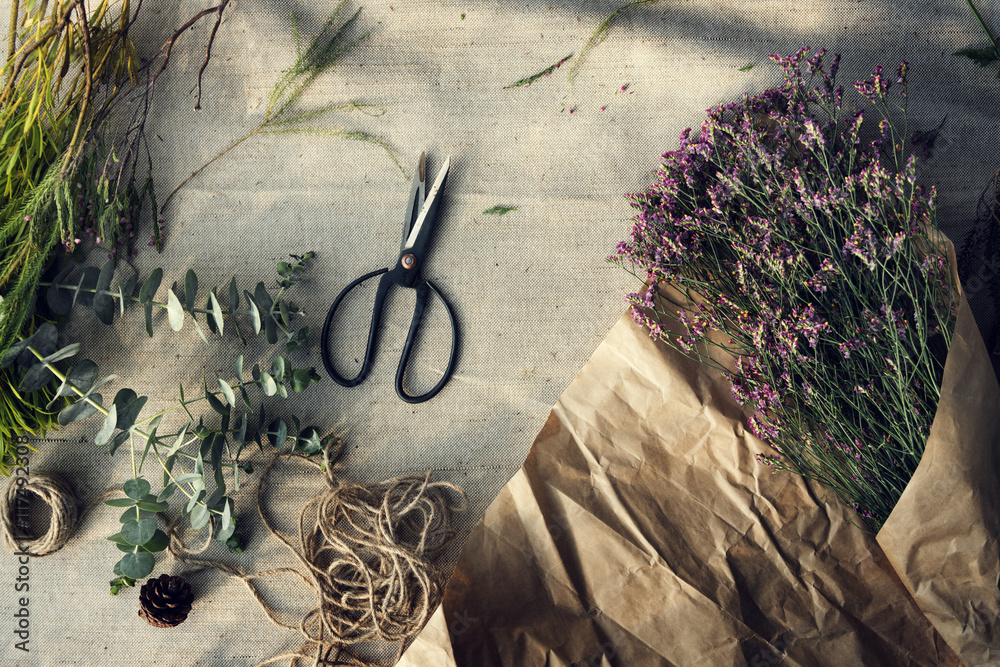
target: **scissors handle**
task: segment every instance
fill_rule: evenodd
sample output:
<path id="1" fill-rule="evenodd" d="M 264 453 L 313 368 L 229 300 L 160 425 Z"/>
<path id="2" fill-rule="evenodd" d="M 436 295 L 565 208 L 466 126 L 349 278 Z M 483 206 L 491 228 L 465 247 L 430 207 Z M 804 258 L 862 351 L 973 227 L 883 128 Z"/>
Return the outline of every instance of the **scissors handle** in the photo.
<path id="1" fill-rule="evenodd" d="M 440 391 L 450 378 L 455 366 L 458 341 L 458 332 L 456 320 L 451 306 L 438 289 L 429 280 L 422 280 L 416 287 L 416 302 L 410 327 L 397 370 L 395 381 L 396 394 L 404 401 L 408 403 L 420 403 L 430 399 Z M 434 387 L 425 393 L 418 396 L 412 396 L 406 393 L 403 387 L 403 379 L 415 338 L 426 306 L 428 291 L 432 291 L 445 307 L 449 317 L 451 326 L 452 340 L 448 364 L 442 377 Z"/>
<path id="2" fill-rule="evenodd" d="M 358 375 L 351 379 L 345 378 L 338 373 L 333 365 L 328 345 L 329 332 L 336 312 L 341 303 L 351 290 L 370 278 L 387 273 L 389 268 L 382 268 L 364 275 L 347 285 L 338 295 L 329 309 L 324 323 L 321 340 L 321 354 L 324 365 L 328 373 L 335 382 L 344 387 L 354 387 L 361 383 L 367 376 L 370 370 L 374 356 L 376 330 L 387 292 L 387 280 L 380 280 L 369 331 L 368 340 L 362 367 Z"/>
<path id="3" fill-rule="evenodd" d="M 333 380 L 344 387 L 357 386 L 366 378 L 371 369 L 375 354 L 377 332 L 389 287 L 396 283 L 388 273 L 389 269 L 383 268 L 364 275 L 347 285 L 336 298 L 328 311 L 321 338 L 321 351 L 325 368 Z M 416 290 L 416 302 L 410 326 L 396 373 L 395 386 L 397 395 L 406 403 L 419 403 L 430 399 L 440 391 L 450 378 L 454 370 L 458 340 L 457 323 L 451 306 L 438 289 L 430 281 L 422 280 L 412 287 Z M 367 344 L 361 370 L 355 378 L 344 378 L 334 368 L 329 350 L 329 334 L 336 311 L 349 292 L 369 278 L 384 275 L 379 282 L 374 303 Z M 437 384 L 426 393 L 415 396 L 408 394 L 403 387 L 403 380 L 414 342 L 422 320 L 429 292 L 433 292 L 444 305 L 450 321 L 452 332 L 452 342 L 448 364 L 442 377 Z"/>

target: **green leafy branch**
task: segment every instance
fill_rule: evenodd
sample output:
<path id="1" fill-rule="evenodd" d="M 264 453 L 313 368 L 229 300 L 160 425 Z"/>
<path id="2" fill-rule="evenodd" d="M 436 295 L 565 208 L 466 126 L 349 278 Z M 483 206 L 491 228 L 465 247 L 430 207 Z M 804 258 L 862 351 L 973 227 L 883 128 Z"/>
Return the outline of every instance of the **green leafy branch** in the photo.
<path id="1" fill-rule="evenodd" d="M 296 103 L 319 76 L 331 69 L 342 56 L 371 34 L 365 33 L 359 37 L 351 39 L 345 36 L 360 15 L 360 8 L 337 28 L 335 24 L 344 4 L 342 0 L 319 32 L 303 53 L 297 23 L 292 15 L 292 21 L 297 47 L 297 59 L 274 86 L 269 96 L 264 119 L 256 128 L 223 150 L 188 176 L 168 195 L 161 208 L 161 214 L 179 190 L 209 166 L 253 137 L 268 134 L 307 134 L 333 136 L 367 142 L 381 147 L 405 177 L 406 172 L 387 143 L 383 140 L 366 132 L 310 126 L 308 122 L 331 112 L 346 111 L 359 111 L 376 117 L 385 113 L 383 108 L 354 101 L 330 105 L 310 111 L 295 112 Z"/>
<path id="2" fill-rule="evenodd" d="M 481 212 L 484 215 L 494 215 L 501 216 L 509 212 L 518 210 L 517 207 L 507 206 L 499 204 Z"/>
<path id="3" fill-rule="evenodd" d="M 227 292 L 228 307 L 223 309 L 214 289 L 209 291 L 207 302 L 202 309 L 196 306 L 199 281 L 196 273 L 190 269 L 186 273 L 182 292 L 175 283 L 166 293 L 166 301 L 153 300 L 162 283 L 163 271 L 155 268 L 140 287 L 136 274 L 118 282 L 117 288 L 112 287 L 115 270 L 114 260 L 110 260 L 100 269 L 85 266 L 74 279 L 75 267 L 71 266 L 58 273 L 51 282 L 41 282 L 39 287 L 45 287 L 47 304 L 56 316 L 66 315 L 78 304 L 91 307 L 101 322 L 111 324 L 117 311 L 123 317 L 127 303 L 138 303 L 143 309 L 147 335 L 153 336 L 153 308 L 166 310 L 168 324 L 174 332 L 182 330 L 188 315 L 204 343 L 208 345 L 207 337 L 197 318 L 202 314 L 210 331 L 222 336 L 227 316 L 242 343 L 246 344 L 246 338 L 235 316 L 248 316 L 253 334 L 257 335 L 264 331 L 267 342 L 273 344 L 279 340 L 279 331 L 284 337 L 287 351 L 293 352 L 308 346 L 309 328 L 304 327 L 296 331 L 290 328 L 294 319 L 304 313 L 281 298 L 285 290 L 300 281 L 314 253 L 308 252 L 303 255 L 291 255 L 293 262 L 281 262 L 277 265 L 279 290 L 272 299 L 263 282 L 257 284 L 253 294 L 244 290 L 247 307 L 241 310 L 239 290 L 234 276 L 230 281 Z"/>
<path id="4" fill-rule="evenodd" d="M 182 385 L 176 405 L 144 419 L 138 419 L 148 398 L 126 387 L 119 390 L 109 408 L 104 408 L 102 396 L 95 391 L 117 377 L 112 374 L 98 381 L 98 366 L 88 359 L 63 372 L 55 364 L 79 354 L 79 342 L 54 350 L 58 334 L 53 324 L 45 322 L 35 334 L 11 347 L 0 361 L 4 368 L 29 356 L 35 360 L 18 389 L 23 392 L 35 391 L 54 378 L 61 383 L 56 396 L 74 396 L 78 399 L 59 412 L 59 423 L 66 424 L 101 413 L 105 419 L 93 441 L 114 456 L 125 442 L 129 441 L 133 475 L 123 486 L 126 498 L 104 501 L 110 506 L 126 508 L 120 519 L 121 530 L 108 538 L 125 554 L 114 567 L 113 593 L 152 573 L 155 562 L 153 554 L 167 546 L 167 537 L 158 527 L 155 514 L 169 509 L 168 499 L 178 491 L 188 499 L 182 512 L 189 516 L 192 529 L 199 530 L 211 524 L 215 538 L 238 550 L 240 540 L 234 537 L 233 499 L 227 495 L 226 471 L 232 471 L 233 493 L 240 490 L 240 472 L 253 473 L 252 465 L 238 461 L 246 445 L 254 439 L 262 449 L 265 437 L 276 450 L 292 440 L 292 450 L 314 455 L 327 444 L 315 427 L 302 428 L 298 418 L 269 420 L 261 405 L 254 427 L 248 416 L 253 410 L 247 387 L 256 387 L 266 396 L 288 397 L 288 388 L 299 393 L 321 378 L 314 369 L 294 369 L 283 356 L 275 356 L 269 372 L 254 364 L 250 379 L 244 378 L 243 357 L 238 357 L 233 366 L 235 381 L 217 377 L 218 391 L 212 391 L 204 379 L 202 395 L 186 399 Z M 149 482 L 141 476 L 142 468 L 151 453 L 163 471 L 163 491 L 153 496 Z M 194 416 L 188 406 L 203 400 L 221 417 L 218 429 L 206 428 L 203 417 L 193 429 Z M 158 433 L 162 416 L 179 409 L 184 410 L 190 421 L 177 433 Z M 214 490 L 209 495 L 206 468 L 213 471 Z M 240 401 L 244 408 L 237 419 L 232 417 Z M 140 443 L 145 443 L 140 456 L 137 451 Z M 237 447 L 233 453 L 229 440 Z"/>
<path id="5" fill-rule="evenodd" d="M 953 55 L 967 57 L 978 65 L 983 68 L 987 67 L 996 62 L 1000 62 L 1000 46 L 997 41 L 991 33 L 978 11 L 973 4 L 971 0 L 965 0 L 993 46 L 981 49 L 973 48 L 967 48 L 954 52 Z M 1000 71 L 997 71 L 997 77 L 1000 78 Z"/>

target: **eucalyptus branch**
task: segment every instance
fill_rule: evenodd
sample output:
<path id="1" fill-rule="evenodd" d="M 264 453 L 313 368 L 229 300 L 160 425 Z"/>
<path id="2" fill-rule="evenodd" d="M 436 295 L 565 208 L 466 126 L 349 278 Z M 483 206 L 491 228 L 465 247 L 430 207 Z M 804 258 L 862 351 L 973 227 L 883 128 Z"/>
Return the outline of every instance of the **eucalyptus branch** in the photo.
<path id="1" fill-rule="evenodd" d="M 93 441 L 99 446 L 107 446 L 112 457 L 128 440 L 133 473 L 122 489 L 127 497 L 105 501 L 108 505 L 126 508 L 121 520 L 121 531 L 109 537 L 125 554 L 114 568 L 118 578 L 112 582 L 112 593 L 149 574 L 156 563 L 152 555 L 166 545 L 165 537 L 157 525 L 155 514 L 169 509 L 168 499 L 178 490 L 188 499 L 184 507 L 194 529 L 200 529 L 215 521 L 219 524 L 214 536 L 234 549 L 240 549 L 240 539 L 235 534 L 232 497 L 228 496 L 224 470 L 232 471 L 234 493 L 240 490 L 240 472 L 253 473 L 252 465 L 239 463 L 239 455 L 252 439 L 262 448 L 265 437 L 274 448 L 281 449 L 290 438 L 293 452 L 298 450 L 308 455 L 321 451 L 327 442 L 315 427 L 302 428 L 298 418 L 269 420 L 261 407 L 256 426 L 251 427 L 248 415 L 252 408 L 247 388 L 258 388 L 263 395 L 288 397 L 287 385 L 298 393 L 320 378 L 314 369 L 294 369 L 282 356 L 276 356 L 267 372 L 254 364 L 251 379 L 244 379 L 242 355 L 233 363 L 234 381 L 217 378 L 219 392 L 209 391 L 207 380 L 203 380 L 204 393 L 197 398 L 185 399 L 183 386 L 179 386 L 179 400 L 171 407 L 143 420 L 138 418 L 148 399 L 127 388 L 119 389 L 110 407 L 104 407 L 102 396 L 94 391 L 116 377 L 110 376 L 98 381 L 98 367 L 89 359 L 64 372 L 56 364 L 79 354 L 79 342 L 54 351 L 57 334 L 53 325 L 45 324 L 31 337 L 12 347 L 0 361 L 2 367 L 32 359 L 19 389 L 30 393 L 55 378 L 60 384 L 56 396 L 74 396 L 78 399 L 59 412 L 60 423 L 68 423 L 100 413 L 105 419 Z M 207 428 L 202 417 L 193 428 L 190 420 L 173 438 L 171 445 L 156 433 L 163 416 L 181 407 L 190 416 L 187 406 L 204 399 L 221 420 L 218 429 Z M 149 482 L 140 475 L 150 450 L 162 469 L 164 489 L 154 497 Z M 214 492 L 207 494 L 206 464 L 214 471 Z M 237 391 L 245 409 L 232 427 L 232 414 L 238 407 Z M 235 454 L 224 460 L 230 437 L 239 446 Z M 179 458 L 193 462 L 193 467 L 186 471 L 178 466 Z M 137 451 L 137 439 L 146 442 L 140 458 Z M 195 454 L 183 450 L 193 444 L 199 445 Z"/>
<path id="2" fill-rule="evenodd" d="M 175 331 L 180 331 L 189 315 L 198 334 L 207 346 L 209 342 L 196 316 L 203 315 L 209 329 L 222 335 L 227 316 L 242 342 L 247 342 L 240 327 L 233 317 L 237 315 L 249 317 L 254 335 L 264 332 L 269 343 L 277 343 L 277 329 L 286 335 L 285 345 L 290 353 L 308 345 L 309 327 L 293 332 L 288 328 L 294 318 L 302 315 L 301 311 L 280 299 L 286 289 L 301 280 L 314 253 L 310 252 L 300 255 L 292 255 L 292 262 L 278 262 L 279 290 L 274 298 L 269 295 L 263 283 L 258 283 L 253 294 L 244 290 L 248 309 L 239 310 L 240 298 L 235 276 L 230 282 L 228 290 L 228 308 L 223 309 L 214 290 L 210 291 L 204 309 L 196 306 L 199 279 L 193 270 L 187 270 L 182 291 L 183 303 L 177 285 L 167 290 L 166 301 L 156 301 L 154 297 L 162 282 L 163 270 L 156 268 L 140 287 L 136 276 L 120 281 L 117 289 L 112 289 L 115 267 L 111 259 L 99 270 L 94 267 L 86 267 L 74 279 L 74 266 L 63 270 L 51 281 L 40 281 L 39 286 L 46 289 L 46 300 L 51 311 L 57 315 L 67 315 L 78 302 L 91 306 L 99 319 L 106 324 L 112 324 L 116 312 L 124 316 L 126 303 L 137 303 L 143 307 L 147 335 L 153 336 L 153 308 L 165 310 L 170 327 Z"/>

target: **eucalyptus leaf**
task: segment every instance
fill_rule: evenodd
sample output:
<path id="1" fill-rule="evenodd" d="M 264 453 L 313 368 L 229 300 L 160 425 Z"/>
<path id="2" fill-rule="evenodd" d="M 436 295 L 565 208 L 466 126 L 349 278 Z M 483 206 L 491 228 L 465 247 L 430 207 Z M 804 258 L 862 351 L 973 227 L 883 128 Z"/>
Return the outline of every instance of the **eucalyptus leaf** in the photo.
<path id="1" fill-rule="evenodd" d="M 4 352 L 2 359 L 0 359 L 0 368 L 6 368 L 12 365 L 27 348 L 31 343 L 31 337 L 14 343 Z M 36 358 L 32 354 L 32 359 Z"/>
<path id="2" fill-rule="evenodd" d="M 120 517 L 118 522 L 124 524 L 130 521 L 136 521 L 142 519 L 146 519 L 155 518 L 155 513 L 136 509 L 136 505 L 125 511 Z"/>
<path id="3" fill-rule="evenodd" d="M 322 441 L 318 431 L 315 427 L 308 427 L 300 433 L 298 441 L 303 453 L 307 455 L 311 455 L 320 452 L 323 447 Z"/>
<path id="4" fill-rule="evenodd" d="M 169 482 L 157 497 L 157 502 L 163 502 L 167 500 L 175 493 L 178 488 L 176 482 Z"/>
<path id="5" fill-rule="evenodd" d="M 297 393 L 304 391 L 309 385 L 311 381 L 311 376 L 308 369 L 294 369 L 291 374 L 291 386 L 293 391 Z"/>
<path id="6" fill-rule="evenodd" d="M 276 322 L 272 316 L 267 316 L 264 323 L 266 341 L 270 344 L 275 344 L 278 339 L 277 335 Z"/>
<path id="7" fill-rule="evenodd" d="M 249 396 L 244 384 L 240 384 L 239 387 L 241 398 L 244 404 L 247 409 L 251 409 L 251 404 Z"/>
<path id="8" fill-rule="evenodd" d="M 86 419 L 98 411 L 97 407 L 86 400 L 81 399 L 63 409 L 58 413 L 57 421 L 61 426 L 65 426 L 75 421 Z M 89 396 L 90 401 L 98 405 L 102 405 L 102 396 L 99 394 L 93 394 Z"/>
<path id="9" fill-rule="evenodd" d="M 283 301 L 280 301 L 278 305 L 279 305 L 279 311 L 282 321 L 286 327 L 290 326 L 291 320 L 287 304 Z"/>
<path id="10" fill-rule="evenodd" d="M 44 357 L 41 361 L 43 363 L 52 364 L 70 357 L 74 356 L 79 353 L 81 347 L 81 343 L 73 343 Z"/>
<path id="11" fill-rule="evenodd" d="M 283 445 L 287 437 L 287 426 L 285 422 L 279 418 L 271 422 L 268 428 L 268 433 L 272 446 L 278 449 Z"/>
<path id="12" fill-rule="evenodd" d="M 205 506 L 210 510 L 221 511 L 222 505 L 226 500 L 225 493 L 223 486 L 215 489 L 211 495 L 205 500 Z"/>
<path id="13" fill-rule="evenodd" d="M 163 551 L 169 544 L 169 538 L 164 531 L 157 529 L 149 540 L 141 545 L 143 549 L 150 553 Z"/>
<path id="14" fill-rule="evenodd" d="M 229 301 L 228 306 L 230 313 L 235 313 L 239 305 L 239 295 L 235 279 L 233 276 L 229 285 L 228 290 Z"/>
<path id="15" fill-rule="evenodd" d="M 74 367 L 66 374 L 66 378 L 60 386 L 57 392 L 57 397 L 64 396 L 73 396 L 77 395 L 72 386 L 84 393 L 85 393 L 92 387 L 99 374 L 99 369 L 96 363 L 90 360 L 82 360 L 78 365 Z"/>
<path id="16" fill-rule="evenodd" d="M 73 298 L 73 305 L 78 303 L 85 307 L 93 307 L 94 292 L 100 275 L 100 270 L 94 266 L 83 267 Z"/>
<path id="17" fill-rule="evenodd" d="M 176 454 L 167 457 L 163 466 L 163 484 L 165 487 L 172 483 L 171 481 L 171 474 L 177 458 Z"/>
<path id="18" fill-rule="evenodd" d="M 243 412 L 241 417 L 240 424 L 234 435 L 235 441 L 241 446 L 245 443 L 247 427 L 248 422 L 247 413 Z"/>
<path id="19" fill-rule="evenodd" d="M 156 415 L 149 423 L 149 431 L 141 458 L 139 463 L 138 470 L 141 471 L 149 451 L 151 447 L 157 444 L 161 444 L 157 437 L 156 432 L 161 419 L 163 415 Z"/>
<path id="20" fill-rule="evenodd" d="M 262 326 L 261 312 L 257 305 L 254 301 L 252 295 L 248 292 L 244 290 L 244 295 L 248 302 L 249 303 L 252 328 L 255 335 L 260 333 Z"/>
<path id="21" fill-rule="evenodd" d="M 32 347 L 40 353 L 43 357 L 51 354 L 56 350 L 58 337 L 58 330 L 51 322 L 44 322 L 35 332 L 30 338 Z M 32 354 L 31 358 L 32 363 L 36 357 Z"/>
<path id="22" fill-rule="evenodd" d="M 281 382 L 284 380 L 285 366 L 285 359 L 279 355 L 273 359 L 271 372 L 276 382 Z"/>
<path id="23" fill-rule="evenodd" d="M 122 431 L 117 434 L 112 440 L 109 446 L 109 453 L 112 457 L 123 442 L 130 436 L 130 432 L 128 431 Z"/>
<path id="24" fill-rule="evenodd" d="M 127 496 L 137 501 L 140 500 L 150 493 L 151 488 L 149 482 L 142 478 L 134 478 L 126 481 L 123 488 Z"/>
<path id="25" fill-rule="evenodd" d="M 58 316 L 67 316 L 72 309 L 73 301 L 70 291 L 62 286 L 63 283 L 76 268 L 71 265 L 64 268 L 52 279 L 52 283 L 46 291 L 46 301 L 51 312 Z"/>
<path id="26" fill-rule="evenodd" d="M 216 434 L 214 433 L 209 433 L 202 441 L 200 444 L 199 453 L 203 460 L 210 459 L 211 455 L 213 441 L 215 440 Z"/>
<path id="27" fill-rule="evenodd" d="M 205 491 L 203 489 L 191 496 L 185 508 L 185 513 L 191 513 L 198 504 L 205 496 Z"/>
<path id="28" fill-rule="evenodd" d="M 113 542 L 117 544 L 121 544 L 125 545 L 129 544 L 122 535 L 120 532 L 113 535 L 106 537 L 107 540 Z"/>
<path id="29" fill-rule="evenodd" d="M 205 390 L 205 397 L 209 403 L 210 407 L 216 412 L 221 415 L 226 415 L 230 410 L 212 393 L 207 390 L 207 381 L 204 388 Z"/>
<path id="30" fill-rule="evenodd" d="M 119 283 L 119 293 L 120 301 L 119 305 L 120 313 L 124 316 L 125 306 L 128 297 L 132 296 L 138 281 L 138 276 L 134 273 L 125 280 Z"/>
<path id="31" fill-rule="evenodd" d="M 127 553 L 134 553 L 135 547 L 126 543 L 124 544 L 116 544 L 116 547 L 121 551 Z M 116 568 L 117 570 L 117 563 Z"/>
<path id="32" fill-rule="evenodd" d="M 222 513 L 222 530 L 226 531 L 233 527 L 232 512 L 232 500 L 227 497 Z"/>
<path id="33" fill-rule="evenodd" d="M 207 325 L 211 333 L 216 334 L 220 333 L 214 316 L 212 312 L 211 299 L 208 299 L 205 304 L 206 318 Z"/>
<path id="34" fill-rule="evenodd" d="M 230 537 L 234 534 L 236 526 L 234 521 L 232 521 L 227 528 L 221 528 L 216 531 L 215 538 L 217 540 L 224 543 L 228 541 Z"/>
<path id="35" fill-rule="evenodd" d="M 122 575 L 136 580 L 145 578 L 152 572 L 155 566 L 155 560 L 152 554 L 145 551 L 126 554 L 119 562 L 119 568 Z"/>
<path id="36" fill-rule="evenodd" d="M 173 456 L 184 444 L 184 438 L 187 434 L 187 430 L 190 426 L 190 422 L 184 426 L 184 427 L 178 434 L 173 445 L 167 453 L 167 457 Z"/>
<path id="37" fill-rule="evenodd" d="M 198 319 L 191 318 L 196 332 L 206 346 L 210 346 L 206 336 L 205 335 L 203 330 L 197 320 Z"/>
<path id="38" fill-rule="evenodd" d="M 153 513 L 164 512 L 169 509 L 169 503 L 152 500 L 143 500 L 138 502 L 137 506 L 144 511 Z"/>
<path id="39" fill-rule="evenodd" d="M 268 293 L 265 284 L 262 282 L 258 282 L 255 288 L 254 295 L 254 299 L 260 309 L 262 315 L 270 316 L 273 304 L 273 301 L 271 297 Z"/>
<path id="40" fill-rule="evenodd" d="M 191 525 L 193 529 L 198 530 L 205 527 L 209 523 L 211 516 L 210 512 L 204 504 L 197 504 L 191 512 L 190 517 Z"/>
<path id="41" fill-rule="evenodd" d="M 174 478 L 176 483 L 178 484 L 191 482 L 202 478 L 202 474 L 192 473 L 188 473 L 181 475 Z"/>
<path id="42" fill-rule="evenodd" d="M 277 385 L 273 377 L 269 373 L 262 371 L 261 374 L 261 386 L 263 391 L 266 396 L 274 396 L 277 392 Z"/>
<path id="43" fill-rule="evenodd" d="M 198 277 L 192 269 L 188 269 L 185 278 L 185 294 L 186 310 L 194 315 L 196 293 L 198 288 Z"/>
<path id="44" fill-rule="evenodd" d="M 153 305 L 151 301 L 146 301 L 148 302 L 143 303 L 144 317 L 146 330 L 149 337 L 153 337 L 152 318 L 152 309 Z"/>
<path id="45" fill-rule="evenodd" d="M 39 390 L 47 386 L 54 377 L 52 373 L 44 363 L 39 362 L 30 368 L 22 379 L 18 387 L 18 391 L 23 394 L 31 393 Z"/>
<path id="46" fill-rule="evenodd" d="M 105 500 L 104 504 L 114 507 L 132 507 L 135 505 L 135 501 L 130 498 L 112 498 L 114 499 Z"/>
<path id="47" fill-rule="evenodd" d="M 209 298 L 211 306 L 211 316 L 218 330 L 219 336 L 223 335 L 224 325 L 224 319 L 221 306 L 213 290 L 209 292 Z"/>
<path id="48" fill-rule="evenodd" d="M 277 395 L 283 399 L 287 399 L 288 395 L 287 389 L 284 384 L 277 384 L 276 387 L 277 391 Z"/>
<path id="49" fill-rule="evenodd" d="M 229 406 L 234 408 L 236 400 L 232 387 L 224 380 L 222 378 L 218 378 L 218 382 L 221 390 Z"/>
<path id="50" fill-rule="evenodd" d="M 95 288 L 96 291 L 93 300 L 93 308 L 98 319 L 106 325 L 112 324 L 114 315 L 115 307 L 114 300 L 109 292 L 115 269 L 113 260 L 108 260 L 101 269 Z"/>
<path id="51" fill-rule="evenodd" d="M 239 355 L 234 362 L 234 370 L 235 376 L 239 384 L 242 384 L 243 366 L 243 355 Z"/>
<path id="52" fill-rule="evenodd" d="M 131 429 L 148 399 L 146 396 L 137 396 L 133 390 L 126 388 L 122 388 L 116 395 L 114 403 L 117 407 L 118 418 L 117 423 L 117 428 L 123 430 Z"/>
<path id="53" fill-rule="evenodd" d="M 145 281 L 140 289 L 139 298 L 140 303 L 145 305 L 150 303 L 159 287 L 162 280 L 163 272 L 161 268 L 156 268 Z"/>
<path id="54" fill-rule="evenodd" d="M 144 544 L 151 539 L 157 528 L 157 522 L 155 518 L 148 518 L 137 521 L 133 520 L 122 524 L 121 534 L 128 543 L 138 546 Z"/>
<path id="55" fill-rule="evenodd" d="M 172 290 L 167 290 L 167 313 L 169 325 L 173 331 L 179 331 L 183 328 L 184 316 L 184 310 L 178 298 Z"/>
<path id="56" fill-rule="evenodd" d="M 113 404 L 108 413 L 101 428 L 95 436 L 94 442 L 98 446 L 103 446 L 109 442 L 115 430 L 117 422 L 117 405 Z"/>

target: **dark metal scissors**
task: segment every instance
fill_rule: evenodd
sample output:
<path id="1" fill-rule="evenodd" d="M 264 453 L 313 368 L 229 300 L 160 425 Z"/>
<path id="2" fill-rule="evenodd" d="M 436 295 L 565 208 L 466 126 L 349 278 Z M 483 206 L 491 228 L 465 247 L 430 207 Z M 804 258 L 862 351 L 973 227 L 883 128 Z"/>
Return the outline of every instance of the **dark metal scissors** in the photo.
<path id="1" fill-rule="evenodd" d="M 371 368 L 376 348 L 376 332 L 382 317 L 384 302 L 390 288 L 395 285 L 416 290 L 416 304 L 395 377 L 395 389 L 400 398 L 409 403 L 423 402 L 435 396 L 450 379 L 455 366 L 458 335 L 456 320 L 451 306 L 438 289 L 431 282 L 421 278 L 420 273 L 439 206 L 441 193 L 450 167 L 450 156 L 445 162 L 425 198 L 426 176 L 425 166 L 426 154 L 422 154 L 413 180 L 403 228 L 403 239 L 397 262 L 392 268 L 382 268 L 363 275 L 344 288 L 331 305 L 324 324 L 321 341 L 321 351 L 326 370 L 337 383 L 346 387 L 356 386 L 366 378 Z M 330 357 L 328 338 L 336 311 L 349 292 L 368 279 L 381 275 L 377 288 L 363 364 L 359 374 L 350 380 L 337 374 Z M 443 376 L 432 389 L 418 396 L 408 395 L 403 387 L 403 379 L 414 341 L 422 320 L 429 292 L 433 292 L 444 305 L 451 323 L 452 341 L 449 360 Z"/>

